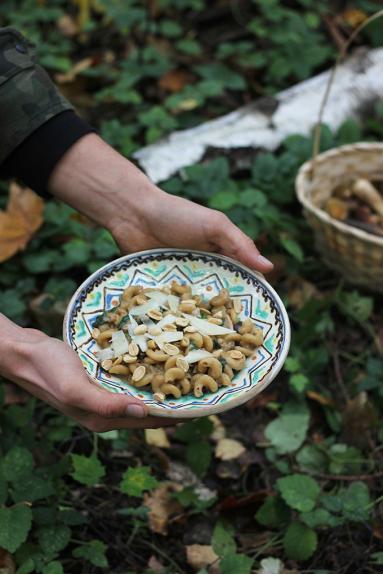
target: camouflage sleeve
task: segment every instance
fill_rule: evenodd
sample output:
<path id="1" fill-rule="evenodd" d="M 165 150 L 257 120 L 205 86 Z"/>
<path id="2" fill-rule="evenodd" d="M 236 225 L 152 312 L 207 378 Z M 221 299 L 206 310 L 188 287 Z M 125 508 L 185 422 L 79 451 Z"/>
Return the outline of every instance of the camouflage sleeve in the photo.
<path id="1" fill-rule="evenodd" d="M 32 133 L 51 118 L 64 111 L 74 109 L 71 105 L 59 92 L 45 71 L 35 63 L 35 50 L 33 45 L 14 28 L 0 28 L 0 165 L 6 157 Z"/>

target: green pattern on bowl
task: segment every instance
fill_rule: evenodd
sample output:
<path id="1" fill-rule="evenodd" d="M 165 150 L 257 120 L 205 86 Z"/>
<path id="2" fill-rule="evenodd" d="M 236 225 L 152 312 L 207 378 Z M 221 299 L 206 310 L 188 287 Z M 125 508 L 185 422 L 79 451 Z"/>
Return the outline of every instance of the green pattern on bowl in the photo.
<path id="1" fill-rule="evenodd" d="M 78 354 L 91 380 L 113 392 L 124 393 L 143 400 L 148 406 L 152 415 L 184 418 L 202 416 L 224 411 L 247 401 L 263 390 L 275 377 L 281 368 L 288 352 L 290 340 L 290 328 L 286 310 L 277 294 L 261 275 L 224 256 L 201 252 L 172 249 L 155 249 L 123 257 L 108 264 L 90 276 L 77 290 L 68 306 L 64 321 L 64 339 Z M 209 299 L 218 293 L 221 288 L 227 288 L 232 298 L 242 300 L 241 319 L 249 317 L 264 331 L 264 342 L 247 361 L 245 369 L 237 373 L 230 386 L 221 388 L 215 393 L 206 393 L 201 399 L 189 394 L 178 399 L 168 398 L 161 404 L 154 400 L 151 391 L 136 389 L 117 376 L 105 372 L 97 362 L 95 354 L 97 345 L 91 336 L 94 321 L 104 311 L 116 305 L 123 290 L 130 285 L 142 285 L 146 287 L 161 287 L 169 284 L 173 280 L 192 285 L 195 291 Z"/>

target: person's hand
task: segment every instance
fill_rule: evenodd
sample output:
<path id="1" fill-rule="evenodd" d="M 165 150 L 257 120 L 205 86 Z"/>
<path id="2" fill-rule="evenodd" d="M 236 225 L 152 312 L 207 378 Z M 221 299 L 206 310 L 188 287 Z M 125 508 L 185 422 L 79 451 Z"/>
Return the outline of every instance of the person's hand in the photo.
<path id="1" fill-rule="evenodd" d="M 221 212 L 206 208 L 184 199 L 167 194 L 156 186 L 137 168 L 94 134 L 90 134 L 76 142 L 58 163 L 50 178 L 49 187 L 53 193 L 101 225 L 110 230 L 123 253 L 127 253 L 157 247 L 176 247 L 217 252 L 229 256 L 258 271 L 269 272 L 274 265 L 260 254 L 251 238 L 247 236 Z"/>
<path id="2" fill-rule="evenodd" d="M 156 417 L 147 416 L 147 406 L 142 402 L 124 395 L 111 393 L 91 383 L 77 354 L 66 344 L 33 329 L 23 329 L 11 324 L 5 317 L 1 317 L 1 326 L 4 327 L 8 338 L 7 351 L 3 351 L 1 358 L 1 373 L 9 379 L 18 384 L 33 395 L 44 401 L 90 430 L 96 432 L 102 432 L 116 429 L 135 428 L 155 428 L 169 425 L 178 422 Z"/>
<path id="3" fill-rule="evenodd" d="M 144 210 L 139 202 L 135 209 L 126 212 L 122 210 L 110 226 L 111 231 L 122 252 L 127 253 L 158 247 L 171 247 L 186 248 L 219 253 L 229 256 L 258 271 L 267 272 L 273 268 L 273 264 L 260 254 L 251 238 L 246 235 L 237 227 L 223 213 L 199 205 L 185 199 L 170 195 L 157 188 L 151 195 L 150 206 L 146 201 Z"/>

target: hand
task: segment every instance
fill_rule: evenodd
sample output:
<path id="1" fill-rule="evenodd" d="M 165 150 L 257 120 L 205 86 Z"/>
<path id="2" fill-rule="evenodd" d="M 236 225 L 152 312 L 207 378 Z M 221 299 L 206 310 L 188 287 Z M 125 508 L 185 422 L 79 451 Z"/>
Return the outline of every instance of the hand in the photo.
<path id="1" fill-rule="evenodd" d="M 221 212 L 206 208 L 185 199 L 170 195 L 156 188 L 150 195 L 150 205 L 145 201 L 145 209 L 140 208 L 142 204 L 138 203 L 134 210 L 121 210 L 119 215 L 109 227 L 123 254 L 158 247 L 171 247 L 186 248 L 221 253 L 239 261 L 248 266 L 262 272 L 270 272 L 274 265 L 260 254 L 253 241 L 237 227 Z"/>
<path id="2" fill-rule="evenodd" d="M 223 214 L 217 211 L 203 207 L 181 198 L 169 195 L 151 183 L 143 173 L 94 134 L 90 134 L 76 142 L 58 163 L 50 178 L 49 187 L 53 194 L 65 201 L 101 225 L 109 229 L 124 253 L 143 250 L 156 247 L 176 247 L 219 252 L 238 260 L 248 266 L 262 272 L 269 272 L 274 265 L 261 255 L 251 239 L 238 228 Z"/>
<path id="3" fill-rule="evenodd" d="M 32 329 L 22 329 L 9 322 L 5 317 L 1 317 L 1 323 L 6 322 L 5 329 L 9 348 L 1 355 L 1 373 L 35 396 L 44 401 L 90 430 L 96 432 L 102 432 L 115 429 L 136 428 L 155 428 L 176 424 L 178 420 L 172 421 L 158 417 L 147 416 L 147 406 L 140 401 L 124 395 L 111 393 L 91 383 L 78 356 L 65 343 Z"/>

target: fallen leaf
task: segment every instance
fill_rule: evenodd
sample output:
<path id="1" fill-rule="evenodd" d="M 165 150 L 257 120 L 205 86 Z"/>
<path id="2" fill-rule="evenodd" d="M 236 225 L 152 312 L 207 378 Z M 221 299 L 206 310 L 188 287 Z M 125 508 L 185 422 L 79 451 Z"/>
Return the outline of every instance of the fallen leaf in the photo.
<path id="1" fill-rule="evenodd" d="M 162 76 L 159 81 L 159 86 L 163 89 L 170 92 L 175 93 L 179 92 L 188 84 L 192 82 L 193 76 L 189 73 L 183 70 L 179 69 L 174 69 L 169 71 Z"/>
<path id="2" fill-rule="evenodd" d="M 156 429 L 145 429 L 145 440 L 148 445 L 155 446 L 161 448 L 170 448 L 170 443 L 166 434 L 165 430 L 162 428 L 158 428 Z"/>
<path id="3" fill-rule="evenodd" d="M 211 435 L 210 436 L 211 439 L 217 442 L 221 439 L 225 438 L 226 432 L 226 430 L 224 426 L 218 416 L 214 415 L 208 416 L 209 420 L 213 423 L 213 431 Z"/>
<path id="4" fill-rule="evenodd" d="M 242 443 L 234 439 L 222 438 L 224 439 L 219 440 L 216 446 L 215 452 L 215 456 L 220 459 L 226 461 L 235 459 L 239 457 L 246 449 Z"/>
<path id="5" fill-rule="evenodd" d="M 319 294 L 317 289 L 315 285 L 303 279 L 302 277 L 292 276 L 287 280 L 288 288 L 288 299 L 290 306 L 298 310 L 300 310 L 309 300 L 314 298 L 318 298 Z"/>
<path id="6" fill-rule="evenodd" d="M 149 570 L 154 572 L 152 573 L 158 574 L 162 574 L 166 572 L 166 567 L 158 560 L 156 556 L 152 555 L 149 559 L 147 566 Z"/>
<path id="7" fill-rule="evenodd" d="M 186 555 L 187 563 L 196 571 L 214 564 L 215 569 L 209 569 L 209 574 L 218 573 L 219 571 L 218 566 L 219 562 L 219 558 L 217 554 L 213 550 L 212 546 L 208 545 L 193 544 L 186 547 Z"/>
<path id="8" fill-rule="evenodd" d="M 364 12 L 360 10 L 354 9 L 348 9 L 343 12 L 341 16 L 343 20 L 353 28 L 357 27 L 364 22 L 367 18 L 367 14 Z"/>
<path id="9" fill-rule="evenodd" d="M 0 262 L 5 261 L 19 251 L 24 249 L 34 234 L 43 223 L 43 209 L 44 203 L 42 199 L 30 189 L 21 187 L 13 182 L 10 186 L 9 200 L 5 211 L 0 211 Z"/>
<path id="10" fill-rule="evenodd" d="M 168 523 L 171 516 L 183 512 L 183 509 L 179 502 L 172 498 L 172 493 L 183 489 L 180 485 L 172 483 L 164 483 L 149 494 L 144 494 L 144 504 L 149 510 L 148 519 L 149 517 L 149 527 L 151 531 L 159 534 L 166 535 L 168 530 Z"/>
<path id="11" fill-rule="evenodd" d="M 15 566 L 14 561 L 10 553 L 4 549 L 0 548 L 0 574 L 15 574 L 16 569 Z"/>
<path id="12" fill-rule="evenodd" d="M 79 32 L 79 28 L 77 24 L 73 18 L 67 14 L 62 15 L 57 21 L 57 27 L 60 32 L 66 37 L 73 37 Z"/>
<path id="13" fill-rule="evenodd" d="M 369 433 L 377 424 L 377 415 L 374 406 L 368 397 L 367 393 L 363 391 L 347 402 L 346 406 L 342 414 L 342 435 L 346 443 L 361 448 L 367 447 L 369 443 Z"/>

